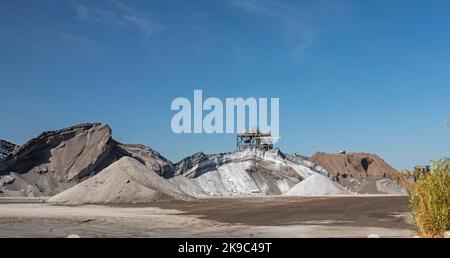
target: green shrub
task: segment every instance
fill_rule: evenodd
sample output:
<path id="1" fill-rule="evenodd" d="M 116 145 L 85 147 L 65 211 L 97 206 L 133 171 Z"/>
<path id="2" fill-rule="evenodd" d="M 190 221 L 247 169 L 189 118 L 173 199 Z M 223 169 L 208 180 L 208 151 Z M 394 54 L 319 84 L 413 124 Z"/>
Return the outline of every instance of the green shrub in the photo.
<path id="1" fill-rule="evenodd" d="M 417 228 L 419 236 L 424 237 L 443 237 L 445 231 L 450 230 L 450 182 L 449 171 L 450 159 L 445 158 L 438 161 L 432 162 L 431 171 L 427 172 L 416 170 L 412 172 L 413 180 L 410 178 L 410 173 L 403 173 L 402 177 L 402 181 L 407 191 L 410 198 L 410 204 Z"/>

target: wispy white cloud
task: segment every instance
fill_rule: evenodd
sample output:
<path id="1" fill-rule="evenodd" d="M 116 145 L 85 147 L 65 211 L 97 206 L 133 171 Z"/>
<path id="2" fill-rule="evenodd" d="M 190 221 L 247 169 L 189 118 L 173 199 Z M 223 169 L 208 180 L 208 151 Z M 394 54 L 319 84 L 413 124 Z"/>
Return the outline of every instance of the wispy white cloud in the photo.
<path id="1" fill-rule="evenodd" d="M 258 15 L 278 20 L 281 26 L 280 30 L 283 34 L 286 40 L 290 41 L 291 48 L 290 53 L 300 53 L 312 46 L 316 38 L 315 28 L 311 21 L 310 16 L 305 10 L 300 10 L 295 6 L 278 1 L 268 0 L 229 0 L 230 3 L 239 10 L 252 15 Z"/>
<path id="2" fill-rule="evenodd" d="M 100 7 L 93 6 L 87 3 L 77 0 L 72 2 L 72 5 L 76 13 L 78 19 L 85 21 L 113 25 L 128 26 L 136 29 L 141 33 L 146 40 L 149 37 L 157 30 L 164 28 L 161 24 L 156 23 L 151 20 L 148 15 L 141 12 L 129 5 L 119 0 L 108 0 L 104 6 Z"/>

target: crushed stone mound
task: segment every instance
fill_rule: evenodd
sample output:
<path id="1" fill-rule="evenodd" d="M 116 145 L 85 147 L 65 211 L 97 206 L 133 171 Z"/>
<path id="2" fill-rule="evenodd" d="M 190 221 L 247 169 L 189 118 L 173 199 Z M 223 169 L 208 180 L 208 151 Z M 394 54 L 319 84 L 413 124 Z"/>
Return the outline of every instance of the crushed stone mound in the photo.
<path id="1" fill-rule="evenodd" d="M 313 162 L 319 165 L 329 171 L 334 180 L 342 186 L 354 193 L 363 194 L 405 194 L 404 189 L 398 181 L 398 177 L 399 173 L 376 154 L 364 153 L 354 153 L 340 154 L 317 152 L 309 159 Z"/>
<path id="2" fill-rule="evenodd" d="M 312 196 L 331 195 L 335 195 L 352 194 L 345 189 L 341 186 L 335 183 L 328 178 L 320 174 L 314 174 L 303 181 L 296 185 L 288 191 L 285 195 L 292 196 Z"/>
<path id="3" fill-rule="evenodd" d="M 112 131 L 109 126 L 98 123 L 86 123 L 55 131 L 45 132 L 17 148 L 8 148 L 8 153 L 0 162 L 0 197 L 28 197 L 53 196 L 67 190 L 72 189 L 57 197 L 61 198 L 82 187 L 86 187 L 85 192 L 77 193 L 79 199 L 69 196 L 59 200 L 71 203 L 125 203 L 129 202 L 144 203 L 170 198 L 185 199 L 187 195 L 196 196 L 251 196 L 282 195 L 301 184 L 314 175 L 323 175 L 327 180 L 323 182 L 325 189 L 324 194 L 332 193 L 331 186 L 335 181 L 350 191 L 356 193 L 397 193 L 402 190 L 393 182 L 397 172 L 376 155 L 363 153 L 335 154 L 317 153 L 309 160 L 302 156 L 285 154 L 277 149 L 268 151 L 254 150 L 207 155 L 200 152 L 184 159 L 175 165 L 157 152 L 146 146 L 119 143 L 112 138 Z M 127 185 L 122 185 L 123 181 L 127 181 Z M 4 141 L 2 146 L 7 146 Z"/>
<path id="4" fill-rule="evenodd" d="M 44 132 L 37 137 L 29 141 L 14 151 L 0 163 L 0 172 L 7 171 L 13 171 L 20 174 L 25 174 L 33 170 L 38 173 L 43 174 L 50 172 L 55 172 L 60 179 L 69 180 L 83 177 L 102 162 L 106 152 L 111 151 L 111 130 L 108 125 L 95 124 L 82 124 L 56 131 Z"/>
<path id="5" fill-rule="evenodd" d="M 150 168 L 134 158 L 130 157 L 124 157 L 109 166 L 93 177 L 69 189 L 50 198 L 49 201 L 55 203 L 61 203 L 73 205 L 82 204 L 141 204 L 172 199 L 185 200 L 192 200 L 193 198 L 184 193 L 176 186 L 160 176 Z"/>
<path id="6" fill-rule="evenodd" d="M 16 149 L 0 161 L 0 177 L 12 177 L 16 179 L 7 185 L 0 186 L 0 196 L 26 196 L 30 197 L 43 196 L 50 196 L 60 192 L 76 184 L 85 178 L 94 174 L 102 169 L 111 162 L 112 153 L 114 146 L 114 142 L 111 137 L 111 130 L 108 126 L 96 123 L 94 124 L 82 124 L 55 131 L 44 132 L 37 137 L 32 139 L 20 147 Z"/>
<path id="7" fill-rule="evenodd" d="M 26 197 L 53 196 L 93 176 L 123 157 L 132 157 L 146 165 L 147 169 L 160 175 L 173 174 L 174 167 L 172 163 L 150 148 L 143 145 L 123 144 L 115 141 L 112 137 L 112 131 L 109 126 L 98 123 L 86 123 L 55 131 L 45 132 L 13 151 L 3 159 L 0 160 L 0 197 Z"/>
<path id="8" fill-rule="evenodd" d="M 357 178 L 358 177 L 388 177 L 386 178 L 397 179 L 398 171 L 388 164 L 376 154 L 364 153 L 358 153 L 338 154 L 332 153 L 316 152 L 310 159 L 313 163 L 317 164 L 330 172 L 332 176 L 338 178 L 336 179 L 351 177 Z"/>
<path id="9" fill-rule="evenodd" d="M 111 130 L 107 125 L 95 124 L 82 124 L 55 131 L 44 132 L 37 137 L 32 139 L 20 147 L 16 149 L 0 161 L 0 177 L 12 177 L 16 179 L 9 184 L 0 186 L 0 196 L 50 196 L 60 192 L 74 185 L 85 178 L 90 176 L 96 173 L 108 165 L 114 159 L 113 150 L 115 144 L 111 137 Z"/>
<path id="10" fill-rule="evenodd" d="M 329 173 L 313 163 L 300 158 L 287 155 L 278 150 L 263 151 L 247 149 L 239 152 L 224 153 L 220 154 L 207 155 L 203 153 L 198 153 L 186 158 L 175 165 L 175 174 L 168 177 L 170 181 L 175 183 L 184 191 L 194 196 L 253 196 L 280 195 L 285 193 L 294 186 L 309 176 L 316 174 L 322 174 L 331 181 L 328 177 Z"/>

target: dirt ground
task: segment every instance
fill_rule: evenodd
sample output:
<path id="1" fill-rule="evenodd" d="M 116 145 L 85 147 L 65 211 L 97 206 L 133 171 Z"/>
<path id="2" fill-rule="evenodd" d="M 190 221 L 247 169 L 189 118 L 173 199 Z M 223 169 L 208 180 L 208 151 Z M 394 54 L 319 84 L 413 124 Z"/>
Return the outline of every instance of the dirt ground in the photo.
<path id="1" fill-rule="evenodd" d="M 411 237 L 415 234 L 408 211 L 408 202 L 405 196 L 353 196 L 351 197 L 265 197 L 243 198 L 215 198 L 203 199 L 191 202 L 173 201 L 159 203 L 149 206 L 133 206 L 135 207 L 90 205 L 76 206 L 61 206 L 45 203 L 45 199 L 0 199 L 0 237 L 66 237 L 71 234 L 76 234 L 82 237 L 365 237 L 369 234 L 377 234 L 383 237 Z"/>

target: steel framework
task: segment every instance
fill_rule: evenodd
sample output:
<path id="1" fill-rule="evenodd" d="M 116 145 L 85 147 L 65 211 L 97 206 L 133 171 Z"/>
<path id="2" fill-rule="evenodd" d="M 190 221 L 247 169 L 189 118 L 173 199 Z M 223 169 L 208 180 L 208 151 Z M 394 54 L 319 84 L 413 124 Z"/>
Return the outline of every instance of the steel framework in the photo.
<path id="1" fill-rule="evenodd" d="M 258 129 L 252 129 L 254 130 L 246 131 L 237 135 L 237 141 L 236 145 L 237 151 L 241 151 L 247 149 L 257 149 L 264 150 L 264 151 L 273 149 L 273 138 L 270 133 L 263 133 Z"/>

